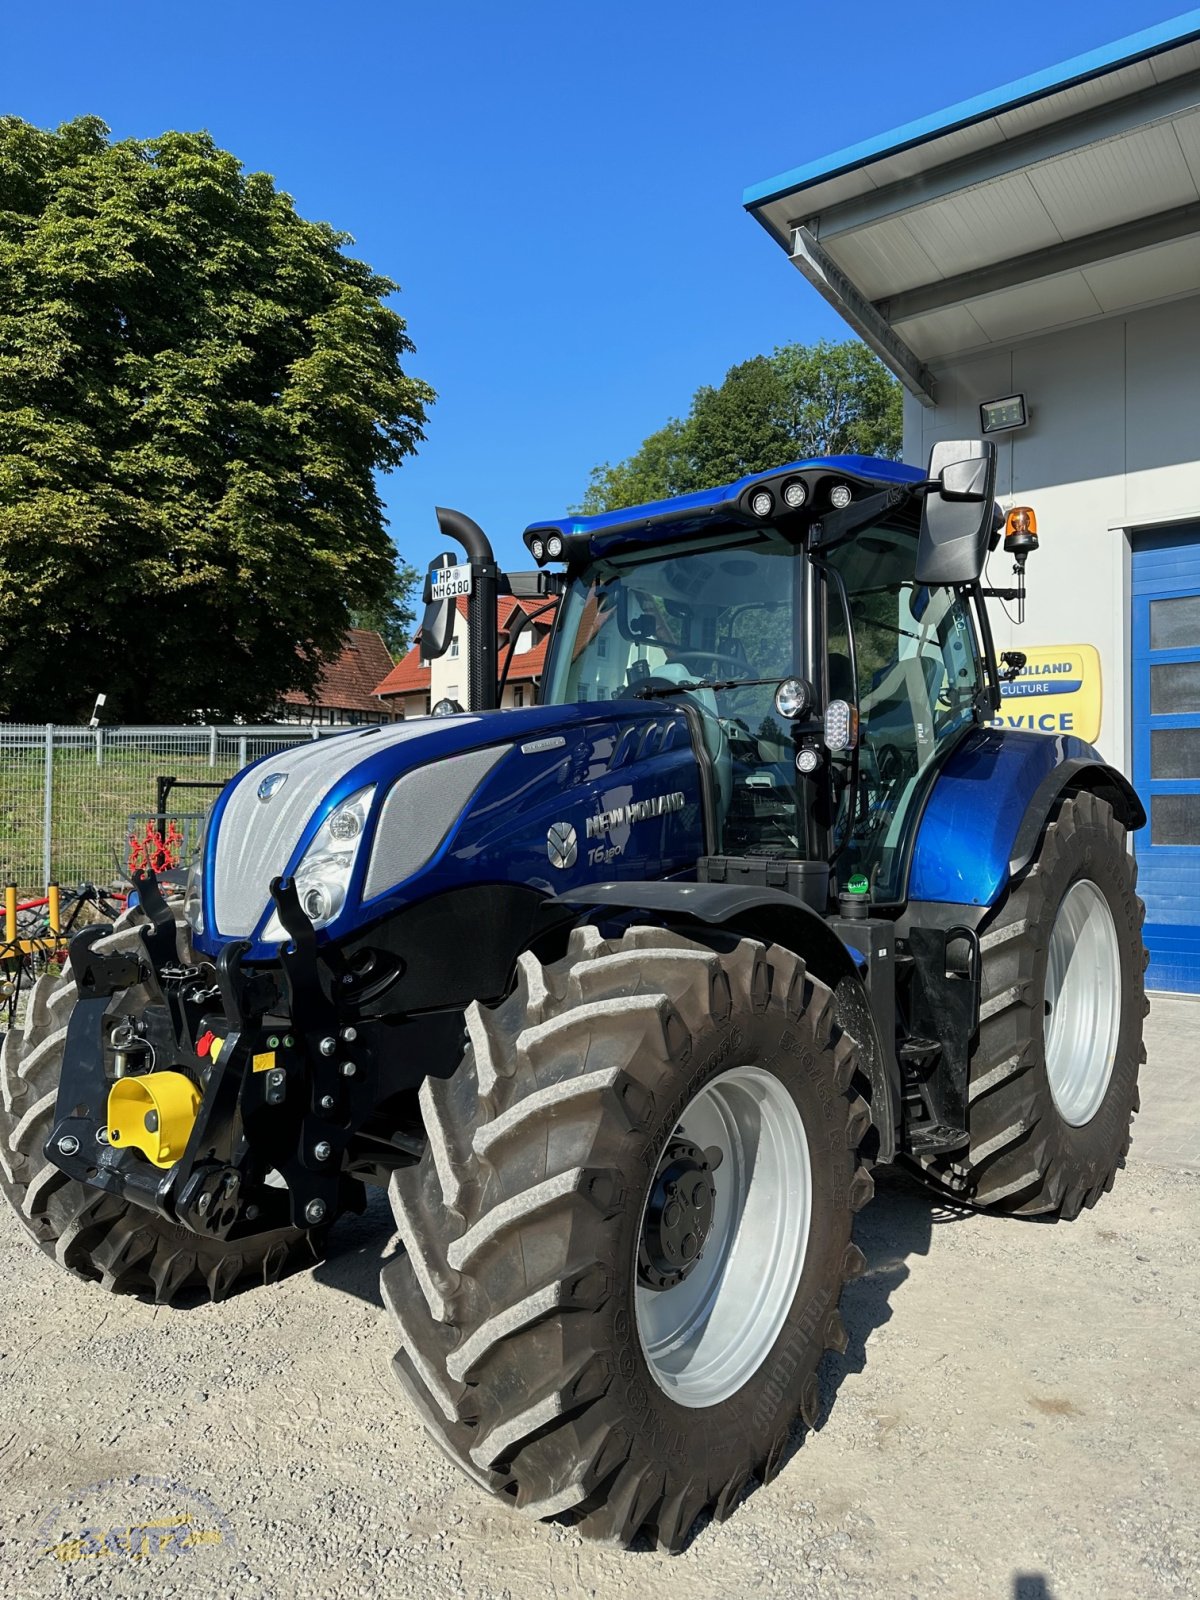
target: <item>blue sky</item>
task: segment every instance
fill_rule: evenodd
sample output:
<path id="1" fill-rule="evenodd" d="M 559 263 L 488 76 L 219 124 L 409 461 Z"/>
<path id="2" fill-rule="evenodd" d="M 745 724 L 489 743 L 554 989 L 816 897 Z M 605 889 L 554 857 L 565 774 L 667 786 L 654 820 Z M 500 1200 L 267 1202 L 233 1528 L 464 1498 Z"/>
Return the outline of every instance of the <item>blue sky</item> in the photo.
<path id="1" fill-rule="evenodd" d="M 445 503 L 471 513 L 490 533 L 502 560 L 526 566 L 520 528 L 579 499 L 594 463 L 623 456 L 735 362 L 788 341 L 843 336 L 842 326 L 739 204 L 745 186 L 1170 17 L 1184 7 L 1125 0 L 1016 0 L 972 9 L 955 2 L 841 5 L 666 3 L 360 3 L 356 0 L 209 0 L 204 6 L 63 0 L 39 7 L 7 0 L 0 51 L 0 108 L 47 127 L 84 113 L 100 114 L 120 137 L 205 127 L 251 169 L 269 171 L 305 213 L 353 233 L 358 254 L 403 285 L 399 305 L 418 348 L 409 365 L 440 392 L 420 456 L 383 482 L 393 536 L 404 555 L 421 565 L 440 547 L 432 506 Z"/>

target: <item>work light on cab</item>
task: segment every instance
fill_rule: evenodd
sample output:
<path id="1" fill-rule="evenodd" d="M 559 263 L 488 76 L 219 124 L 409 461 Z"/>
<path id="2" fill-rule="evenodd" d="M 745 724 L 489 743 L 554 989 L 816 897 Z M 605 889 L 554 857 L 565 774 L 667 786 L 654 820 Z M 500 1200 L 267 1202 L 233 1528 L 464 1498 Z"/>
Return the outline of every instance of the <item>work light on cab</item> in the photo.
<path id="1" fill-rule="evenodd" d="M 832 753 L 852 749 L 857 742 L 858 724 L 858 711 L 845 700 L 830 700 L 825 712 L 824 723 L 824 743 Z"/>
<path id="2" fill-rule="evenodd" d="M 780 716 L 789 721 L 800 719 L 811 711 L 814 697 L 811 686 L 803 679 L 794 677 L 784 680 L 775 691 L 774 700 L 775 707 Z"/>
<path id="3" fill-rule="evenodd" d="M 750 501 L 751 510 L 756 516 L 764 518 L 770 515 L 773 509 L 774 503 L 773 497 L 768 490 L 763 489 L 754 493 Z"/>

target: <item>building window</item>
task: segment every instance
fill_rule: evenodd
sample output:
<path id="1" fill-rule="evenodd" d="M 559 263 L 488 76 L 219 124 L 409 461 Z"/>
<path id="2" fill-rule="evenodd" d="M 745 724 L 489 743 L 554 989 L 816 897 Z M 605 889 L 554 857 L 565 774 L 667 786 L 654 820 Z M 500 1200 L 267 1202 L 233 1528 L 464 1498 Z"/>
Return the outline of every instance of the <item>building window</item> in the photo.
<path id="1" fill-rule="evenodd" d="M 519 708 L 524 706 L 525 702 L 525 693 L 523 685 L 517 685 L 514 689 L 514 698 L 513 703 L 515 707 Z"/>
<path id="2" fill-rule="evenodd" d="M 456 633 L 450 641 L 449 654 L 450 659 L 458 658 L 459 654 L 459 639 Z"/>
<path id="3" fill-rule="evenodd" d="M 424 700 L 424 706 L 425 714 L 427 715 L 431 714 L 432 708 L 432 696 L 430 692 L 427 692 Z"/>

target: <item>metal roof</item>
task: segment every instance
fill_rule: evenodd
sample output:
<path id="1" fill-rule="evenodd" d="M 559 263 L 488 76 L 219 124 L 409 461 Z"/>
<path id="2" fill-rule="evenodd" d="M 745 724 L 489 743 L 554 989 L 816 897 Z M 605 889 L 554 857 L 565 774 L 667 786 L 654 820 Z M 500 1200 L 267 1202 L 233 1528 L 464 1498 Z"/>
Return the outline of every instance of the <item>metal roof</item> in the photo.
<path id="1" fill-rule="evenodd" d="M 807 277 L 924 403 L 933 404 L 935 389 L 929 362 L 1200 290 L 1200 9 L 1175 19 L 750 188 L 743 201 Z"/>

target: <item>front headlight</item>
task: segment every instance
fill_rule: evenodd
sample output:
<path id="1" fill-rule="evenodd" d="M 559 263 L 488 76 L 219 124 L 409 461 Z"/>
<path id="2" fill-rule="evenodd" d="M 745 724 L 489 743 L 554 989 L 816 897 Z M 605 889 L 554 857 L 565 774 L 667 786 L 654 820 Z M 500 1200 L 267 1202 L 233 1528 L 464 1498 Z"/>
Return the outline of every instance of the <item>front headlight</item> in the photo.
<path id="1" fill-rule="evenodd" d="M 364 833 L 375 788 L 373 784 L 359 791 L 335 809 L 324 822 L 295 871 L 295 885 L 301 908 L 316 928 L 322 928 L 335 919 L 344 907 L 354 866 Z M 289 938 L 275 912 L 261 935 L 264 942 L 283 942 Z"/>

